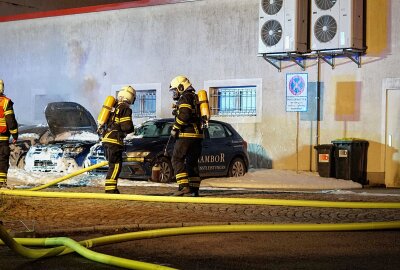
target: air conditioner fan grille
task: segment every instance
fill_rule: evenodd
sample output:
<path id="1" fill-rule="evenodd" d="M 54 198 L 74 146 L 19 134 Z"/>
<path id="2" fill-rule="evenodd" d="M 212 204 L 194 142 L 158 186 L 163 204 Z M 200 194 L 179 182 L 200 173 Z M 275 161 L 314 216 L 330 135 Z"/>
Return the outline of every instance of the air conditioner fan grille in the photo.
<path id="1" fill-rule="evenodd" d="M 323 10 L 327 10 L 330 9 L 336 4 L 337 0 L 315 0 L 315 2 L 318 7 L 319 8 Z"/>
<path id="2" fill-rule="evenodd" d="M 331 41 L 335 36 L 337 32 L 337 25 L 336 21 L 332 16 L 328 15 L 324 15 L 317 19 L 314 26 L 314 34 L 318 41 L 325 43 Z"/>
<path id="3" fill-rule="evenodd" d="M 283 0 L 262 0 L 261 4 L 263 11 L 269 15 L 273 15 L 277 13 L 281 10 L 283 4 Z"/>
<path id="4" fill-rule="evenodd" d="M 282 36 L 282 27 L 280 23 L 278 21 L 274 20 L 270 20 L 266 22 L 265 22 L 261 29 L 261 38 L 265 45 L 270 47 L 275 45 L 281 40 Z"/>

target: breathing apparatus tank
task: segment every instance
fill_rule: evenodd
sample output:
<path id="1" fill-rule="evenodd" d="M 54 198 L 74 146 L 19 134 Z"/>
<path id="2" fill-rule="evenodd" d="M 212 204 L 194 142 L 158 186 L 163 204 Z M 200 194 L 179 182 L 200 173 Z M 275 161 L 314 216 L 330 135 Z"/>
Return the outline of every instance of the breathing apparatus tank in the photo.
<path id="1" fill-rule="evenodd" d="M 109 117 L 111 112 L 114 110 L 114 106 L 116 102 L 116 99 L 112 96 L 107 96 L 104 102 L 101 110 L 98 116 L 97 122 L 98 126 L 98 132 L 103 127 L 105 123 L 107 123 Z"/>
<path id="2" fill-rule="evenodd" d="M 208 122 L 210 119 L 210 112 L 208 99 L 206 90 L 199 90 L 198 93 L 197 93 L 200 110 L 200 115 L 203 122 L 203 127 L 208 128 Z"/>

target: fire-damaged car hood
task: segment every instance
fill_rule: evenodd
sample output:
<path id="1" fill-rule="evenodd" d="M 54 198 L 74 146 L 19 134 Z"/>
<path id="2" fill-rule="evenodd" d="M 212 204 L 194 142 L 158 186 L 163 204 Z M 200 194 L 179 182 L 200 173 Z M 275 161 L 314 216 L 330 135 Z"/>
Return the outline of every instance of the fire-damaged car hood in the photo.
<path id="1" fill-rule="evenodd" d="M 50 130 L 53 135 L 56 136 L 65 132 L 82 132 L 86 131 L 87 132 L 96 133 L 97 126 L 95 121 L 93 117 L 88 110 L 79 104 L 74 102 L 54 102 L 48 104 L 45 110 L 45 114 L 48 124 Z"/>
<path id="2" fill-rule="evenodd" d="M 71 102 L 54 102 L 48 104 L 45 110 L 45 114 L 48 124 L 48 131 L 41 135 L 37 144 L 32 145 L 26 153 L 24 169 L 28 171 L 47 172 L 70 172 L 82 168 L 84 160 L 89 152 L 90 148 L 100 140 L 96 132 L 96 123 L 92 115 L 84 107 L 77 103 Z"/>

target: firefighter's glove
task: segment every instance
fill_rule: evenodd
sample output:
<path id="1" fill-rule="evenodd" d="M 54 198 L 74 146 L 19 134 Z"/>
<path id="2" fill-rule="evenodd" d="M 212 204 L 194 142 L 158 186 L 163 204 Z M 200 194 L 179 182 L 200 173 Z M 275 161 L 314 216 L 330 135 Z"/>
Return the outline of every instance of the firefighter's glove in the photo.
<path id="1" fill-rule="evenodd" d="M 174 116 L 177 116 L 178 113 L 176 109 L 175 108 L 172 112 L 173 117 Z"/>
<path id="2" fill-rule="evenodd" d="M 177 129 L 172 129 L 171 132 L 171 136 L 176 139 L 177 137 L 178 139 L 179 130 Z"/>

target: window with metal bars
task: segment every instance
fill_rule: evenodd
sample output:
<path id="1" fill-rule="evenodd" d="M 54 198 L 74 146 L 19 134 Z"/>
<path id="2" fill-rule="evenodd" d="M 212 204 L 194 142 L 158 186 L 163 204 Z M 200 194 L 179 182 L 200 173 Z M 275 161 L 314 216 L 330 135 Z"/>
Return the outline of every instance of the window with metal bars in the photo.
<path id="1" fill-rule="evenodd" d="M 133 116 L 138 118 L 143 117 L 155 117 L 156 115 L 156 89 L 151 89 L 147 90 L 137 90 L 136 93 L 136 100 L 132 107 L 133 112 Z"/>
<path id="2" fill-rule="evenodd" d="M 210 88 L 209 100 L 211 113 L 212 115 L 227 116 L 256 116 L 256 85 L 249 85 L 247 86 L 241 86 L 219 87 L 214 87 Z"/>
<path id="3" fill-rule="evenodd" d="M 131 107 L 133 113 L 133 117 L 137 118 L 148 117 L 156 117 L 156 89 L 149 89 L 147 90 L 136 90 L 136 99 L 134 103 Z M 118 92 L 117 90 L 116 95 L 117 97 L 119 90 Z"/>

